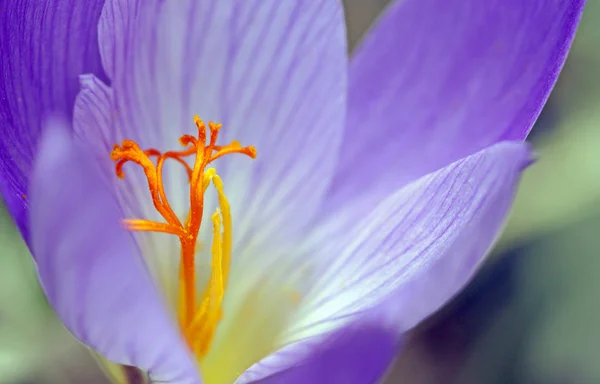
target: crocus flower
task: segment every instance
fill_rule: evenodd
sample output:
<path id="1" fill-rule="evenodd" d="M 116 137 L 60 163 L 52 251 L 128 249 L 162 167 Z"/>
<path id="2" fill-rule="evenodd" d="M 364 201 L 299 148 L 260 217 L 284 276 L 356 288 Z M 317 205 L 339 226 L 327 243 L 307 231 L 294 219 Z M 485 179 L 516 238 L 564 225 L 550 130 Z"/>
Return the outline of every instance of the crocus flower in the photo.
<path id="1" fill-rule="evenodd" d="M 343 14 L 339 1 L 114 0 L 81 2 L 42 1 L 39 6 L 8 0 L 2 15 L 3 86 L 2 90 L 2 193 L 32 251 L 46 295 L 65 325 L 77 338 L 110 361 L 139 368 L 154 382 L 368 383 L 380 380 L 401 345 L 402 336 L 456 294 L 475 272 L 496 237 L 509 208 L 522 170 L 531 162 L 530 150 L 523 142 L 557 78 L 582 10 L 582 0 L 533 1 L 407 0 L 392 3 L 348 61 Z M 74 102 L 73 77 L 81 73 L 81 89 Z"/>

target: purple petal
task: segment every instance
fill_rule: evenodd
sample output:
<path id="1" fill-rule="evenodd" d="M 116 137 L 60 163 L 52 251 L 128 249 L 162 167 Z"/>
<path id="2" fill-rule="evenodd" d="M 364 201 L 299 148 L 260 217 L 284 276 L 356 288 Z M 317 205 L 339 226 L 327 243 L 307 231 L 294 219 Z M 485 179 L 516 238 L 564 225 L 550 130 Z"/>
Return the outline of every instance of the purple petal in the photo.
<path id="1" fill-rule="evenodd" d="M 147 272 L 144 268 L 137 249 L 130 235 L 119 226 L 120 211 L 111 192 L 100 180 L 99 175 L 69 136 L 67 123 L 52 119 L 42 139 L 31 182 L 31 209 L 30 213 L 32 246 L 41 283 L 51 304 L 67 327 L 77 338 L 112 361 L 138 367 L 148 372 L 156 381 L 172 383 L 200 383 L 196 366 L 179 334 Z"/>
<path id="2" fill-rule="evenodd" d="M 116 181 L 114 162 L 110 159 L 110 154 L 114 144 L 117 142 L 112 131 L 113 118 L 112 95 L 112 89 L 101 80 L 95 76 L 90 74 L 80 76 L 80 81 L 81 91 L 77 96 L 75 101 L 73 113 L 73 129 L 75 137 L 82 143 L 87 144 L 87 149 L 100 166 L 100 168 L 109 183 Z"/>
<path id="3" fill-rule="evenodd" d="M 135 21 L 139 11 L 140 0 L 107 0 L 104 5 L 98 26 L 98 35 L 102 64 L 106 73 L 110 78 L 114 78 L 123 76 L 122 71 L 126 68 L 122 65 L 123 57 L 128 49 L 126 44 L 133 38 Z M 115 73 L 115 67 L 122 72 L 120 73 Z"/>
<path id="4" fill-rule="evenodd" d="M 94 75 L 87 74 L 80 76 L 80 83 L 81 91 L 77 96 L 75 101 L 73 113 L 73 129 L 78 138 L 84 142 L 95 143 L 96 150 L 101 153 L 104 160 L 112 164 L 109 154 L 112 149 L 115 142 L 110 136 L 111 132 L 112 118 L 111 113 L 112 89 Z"/>
<path id="5" fill-rule="evenodd" d="M 349 71 L 348 122 L 340 163 L 331 192 L 331 204 L 340 205 L 352 197 L 359 196 L 369 185 L 368 201 L 373 203 L 409 182 L 499 141 L 525 139 L 553 87 L 567 54 L 583 9 L 584 0 L 488 0 L 407 0 L 395 2 L 380 19 L 354 54 Z"/>
<path id="6" fill-rule="evenodd" d="M 144 147 L 177 148 L 179 135 L 196 133 L 192 118 L 195 113 L 204 119 L 223 123 L 220 141 L 226 143 L 233 139 L 258 148 L 258 160 L 233 156 L 220 160 L 216 166 L 224 181 L 236 223 L 237 233 L 256 238 L 283 227 L 291 231 L 302 226 L 310 219 L 321 202 L 336 161 L 345 115 L 345 97 L 347 57 L 343 13 L 339 1 L 305 0 L 291 2 L 274 0 L 232 1 L 211 0 L 149 1 L 139 8 L 136 1 L 108 1 L 100 21 L 100 37 L 104 64 L 112 76 L 112 86 L 119 114 L 115 126 L 120 135 L 137 141 Z M 187 201 L 184 188 L 177 188 L 171 195 L 175 201 Z M 181 180 L 171 180 L 174 185 L 186 185 L 185 174 L 181 172 Z"/>
<path id="7" fill-rule="evenodd" d="M 316 230 L 311 240 L 316 250 L 314 260 L 321 261 L 319 279 L 304 299 L 306 303 L 299 310 L 298 318 L 289 330 L 288 339 L 293 340 L 334 328 L 348 321 L 361 312 L 384 301 L 390 303 L 388 310 L 393 322 L 403 330 L 411 328 L 435 311 L 462 289 L 477 269 L 496 238 L 511 205 L 521 172 L 531 161 L 530 151 L 526 144 L 515 142 L 502 142 L 421 178 L 396 192 L 384 200 L 368 215 L 356 223 L 352 205 L 347 207 Z"/>
<path id="8" fill-rule="evenodd" d="M 357 322 L 329 334 L 315 337 L 295 343 L 276 352 L 251 367 L 237 380 L 235 384 L 250 383 L 273 384 L 278 383 L 293 384 L 297 383 L 328 384 L 362 384 L 377 383 L 384 375 L 399 349 L 400 339 L 396 332 L 373 321 L 367 322 L 357 321 Z"/>
<path id="9" fill-rule="evenodd" d="M 0 189 L 9 210 L 23 235 L 27 238 L 28 234 L 26 190 L 41 127 L 41 121 L 47 112 L 54 111 L 71 115 L 74 99 L 78 91 L 78 75 L 85 72 L 102 73 L 99 52 L 97 46 L 97 23 L 104 0 L 92 0 L 88 1 L 72 0 L 37 1 L 5 0 L 0 3 L 0 74 L 0 129 Z"/>

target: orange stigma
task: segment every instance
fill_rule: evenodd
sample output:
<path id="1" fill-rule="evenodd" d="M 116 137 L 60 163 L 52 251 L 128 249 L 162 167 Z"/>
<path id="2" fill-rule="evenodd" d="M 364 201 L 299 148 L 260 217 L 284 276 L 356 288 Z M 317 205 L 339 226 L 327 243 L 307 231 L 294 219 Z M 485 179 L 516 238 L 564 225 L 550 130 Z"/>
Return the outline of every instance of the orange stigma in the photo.
<path id="1" fill-rule="evenodd" d="M 110 157 L 116 164 L 116 173 L 119 178 L 124 178 L 123 167 L 125 163 L 132 162 L 141 166 L 146 176 L 154 207 L 165 221 L 159 222 L 142 219 L 125 219 L 125 225 L 129 230 L 159 232 L 177 235 L 181 245 L 179 311 L 179 320 L 182 331 L 192 351 L 199 357 L 204 357 L 207 353 L 222 315 L 222 304 L 228 277 L 232 243 L 232 224 L 229 204 L 225 195 L 222 182 L 214 168 L 205 169 L 211 162 L 225 155 L 235 153 L 247 155 L 252 158 L 256 158 L 256 150 L 253 146 L 243 147 L 236 141 L 220 147 L 216 142 L 221 125 L 212 122 L 208 124 L 210 132 L 207 145 L 207 133 L 205 123 L 197 116 L 193 117 L 198 130 L 198 136 L 184 135 L 180 137 L 179 142 L 186 149 L 162 153 L 155 149 L 142 150 L 135 141 L 124 140 L 120 146 L 115 144 Z M 219 207 L 212 216 L 213 234 L 211 273 L 200 301 L 196 297 L 196 282 L 195 255 L 204 207 L 204 194 L 211 182 L 217 191 Z M 187 171 L 190 188 L 190 207 L 184 223 L 179 219 L 169 204 L 163 184 L 162 171 L 166 159 L 172 159 L 183 165 Z M 185 158 L 194 155 L 193 166 L 189 165 Z"/>

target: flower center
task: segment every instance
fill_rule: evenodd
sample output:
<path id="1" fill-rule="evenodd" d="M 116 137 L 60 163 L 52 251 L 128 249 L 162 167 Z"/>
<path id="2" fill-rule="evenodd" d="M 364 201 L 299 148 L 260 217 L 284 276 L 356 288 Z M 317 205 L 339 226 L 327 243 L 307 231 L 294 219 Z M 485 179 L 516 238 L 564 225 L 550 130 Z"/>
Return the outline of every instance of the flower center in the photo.
<path id="1" fill-rule="evenodd" d="M 256 150 L 253 146 L 243 147 L 236 141 L 220 147 L 216 142 L 221 125 L 209 122 L 210 136 L 208 146 L 206 143 L 207 135 L 205 123 L 197 116 L 193 116 L 198 130 L 198 136 L 184 135 L 179 138 L 180 143 L 185 149 L 181 151 L 170 151 L 162 153 L 155 149 L 142 150 L 136 142 L 125 139 L 120 146 L 115 144 L 111 154 L 111 159 L 116 162 L 116 173 L 119 178 L 124 178 L 123 165 L 130 161 L 142 167 L 147 179 L 154 206 L 166 222 L 158 222 L 142 219 L 125 219 L 125 225 L 129 230 L 136 231 L 162 232 L 178 236 L 181 246 L 180 275 L 180 289 L 178 310 L 180 327 L 189 346 L 196 355 L 201 358 L 207 354 L 218 324 L 222 317 L 222 305 L 228 277 L 232 243 L 232 224 L 229 204 L 225 195 L 222 182 L 214 168 L 206 169 L 209 164 L 222 156 L 234 153 L 243 154 L 252 158 L 256 158 Z M 196 299 L 196 282 L 195 255 L 204 207 L 204 193 L 212 181 L 218 195 L 219 207 L 212 216 L 213 232 L 211 271 L 207 284 L 200 299 Z M 162 171 L 166 159 L 176 160 L 186 168 L 190 185 L 190 207 L 184 222 L 182 223 L 169 204 L 163 184 Z M 194 155 L 193 167 L 189 165 L 185 158 Z M 156 163 L 150 159 L 156 157 Z"/>

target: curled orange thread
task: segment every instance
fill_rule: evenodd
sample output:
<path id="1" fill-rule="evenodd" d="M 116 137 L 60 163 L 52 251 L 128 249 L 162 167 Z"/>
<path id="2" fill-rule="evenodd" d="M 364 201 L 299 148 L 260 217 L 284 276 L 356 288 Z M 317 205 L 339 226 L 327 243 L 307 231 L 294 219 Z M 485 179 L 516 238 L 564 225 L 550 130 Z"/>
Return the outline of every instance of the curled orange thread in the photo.
<path id="1" fill-rule="evenodd" d="M 243 154 L 252 158 L 256 158 L 256 150 L 253 146 L 243 147 L 236 140 L 225 146 L 216 145 L 221 124 L 208 123 L 210 134 L 208 145 L 206 126 L 198 116 L 193 117 L 198 130 L 198 136 L 184 135 L 180 137 L 179 142 L 186 149 L 179 151 L 169 151 L 164 153 L 152 148 L 143 151 L 135 141 L 125 139 L 120 146 L 115 144 L 110 156 L 115 163 L 116 174 L 120 179 L 125 177 L 123 166 L 128 162 L 133 162 L 142 168 L 146 176 L 154 207 L 166 222 L 158 222 L 142 219 L 127 219 L 123 222 L 129 230 L 167 233 L 178 236 L 181 246 L 180 277 L 180 314 L 179 321 L 184 335 L 191 349 L 200 357 L 205 356 L 213 339 L 216 328 L 222 316 L 222 304 L 228 276 L 232 242 L 232 224 L 229 204 L 225 195 L 222 182 L 214 169 L 205 169 L 214 160 L 229 154 Z M 204 193 L 212 182 L 218 194 L 219 207 L 212 217 L 213 233 L 211 272 L 209 280 L 200 300 L 196 299 L 196 277 L 195 262 L 196 246 L 202 221 L 204 205 Z M 170 205 L 165 192 L 162 174 L 164 163 L 168 159 L 173 159 L 185 167 L 190 185 L 190 208 L 183 223 L 177 216 Z M 194 156 L 193 165 L 189 165 L 185 158 Z"/>

